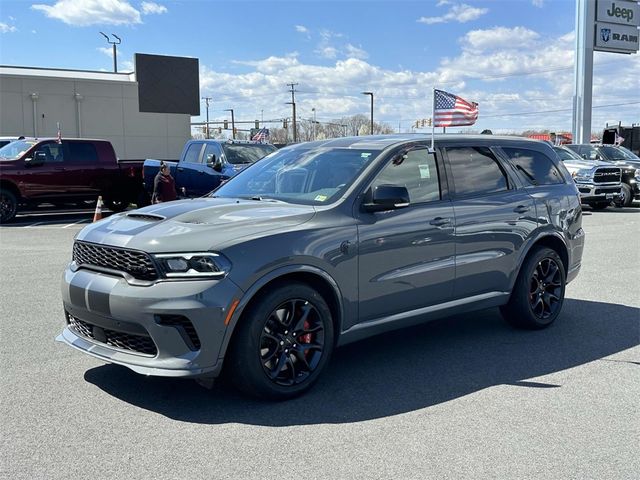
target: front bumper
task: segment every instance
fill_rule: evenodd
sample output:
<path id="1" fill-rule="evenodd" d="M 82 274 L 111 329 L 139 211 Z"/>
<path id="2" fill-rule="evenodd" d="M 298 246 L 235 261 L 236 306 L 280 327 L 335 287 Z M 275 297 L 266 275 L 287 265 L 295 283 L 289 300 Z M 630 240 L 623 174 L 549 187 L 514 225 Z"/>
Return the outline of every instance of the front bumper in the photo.
<path id="1" fill-rule="evenodd" d="M 104 361 L 125 366 L 138 373 L 157 376 L 186 377 L 217 376 L 221 368 L 220 351 L 227 328 L 224 324 L 228 306 L 243 293 L 229 278 L 218 280 L 173 281 L 158 282 L 148 286 L 131 286 L 124 278 L 83 269 L 74 271 L 67 267 L 63 275 L 62 294 L 67 325 L 57 340 L 83 352 Z"/>
<path id="2" fill-rule="evenodd" d="M 620 197 L 621 189 L 621 184 L 604 184 L 582 183 L 575 184 L 576 185 L 580 194 L 581 201 L 615 201 Z"/>

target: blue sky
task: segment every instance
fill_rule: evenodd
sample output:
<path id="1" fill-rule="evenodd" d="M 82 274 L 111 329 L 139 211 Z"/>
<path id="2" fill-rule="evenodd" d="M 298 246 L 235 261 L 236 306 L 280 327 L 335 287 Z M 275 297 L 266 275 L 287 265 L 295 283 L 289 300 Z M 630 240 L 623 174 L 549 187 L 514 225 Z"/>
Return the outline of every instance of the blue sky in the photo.
<path id="1" fill-rule="evenodd" d="M 404 130 L 417 118 L 430 117 L 430 97 L 433 84 L 480 103 L 480 118 L 476 127 L 507 131 L 535 128 L 570 129 L 575 5 L 574 0 L 541 0 L 327 1 L 192 1 L 66 0 L 4 1 L 0 5 L 0 64 L 96 70 L 111 70 L 112 62 L 108 46 L 99 31 L 118 34 L 123 40 L 119 55 L 119 70 L 131 70 L 134 52 L 198 57 L 201 65 L 201 94 L 213 97 L 211 118 L 225 118 L 224 108 L 234 108 L 238 118 L 277 118 L 289 114 L 286 82 L 297 82 L 300 116 L 310 116 L 314 107 L 318 118 L 325 121 L 357 113 L 368 113 L 368 99 L 359 93 L 368 89 L 376 94 L 376 118 Z M 594 105 L 603 107 L 594 110 L 594 130 L 607 121 L 640 122 L 640 98 L 640 56 L 597 53 L 594 80 Z"/>

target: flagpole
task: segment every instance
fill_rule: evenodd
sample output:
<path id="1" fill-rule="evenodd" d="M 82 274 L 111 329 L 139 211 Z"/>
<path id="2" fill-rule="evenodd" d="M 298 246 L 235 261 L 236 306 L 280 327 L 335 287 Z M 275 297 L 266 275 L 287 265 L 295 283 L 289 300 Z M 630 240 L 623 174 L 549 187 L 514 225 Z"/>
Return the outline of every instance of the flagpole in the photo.
<path id="1" fill-rule="evenodd" d="M 435 130 L 435 87 L 436 86 L 432 87 L 432 116 L 431 129 L 432 127 L 431 150 L 434 151 L 435 149 L 435 138 L 434 134 Z"/>

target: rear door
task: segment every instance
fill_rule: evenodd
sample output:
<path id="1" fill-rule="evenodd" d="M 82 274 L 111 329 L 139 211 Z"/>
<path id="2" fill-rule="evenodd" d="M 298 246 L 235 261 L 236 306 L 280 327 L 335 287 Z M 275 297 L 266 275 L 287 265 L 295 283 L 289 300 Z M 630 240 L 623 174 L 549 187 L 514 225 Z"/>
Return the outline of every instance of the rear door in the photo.
<path id="1" fill-rule="evenodd" d="M 409 193 L 410 203 L 409 207 L 383 212 L 357 212 L 359 243 L 358 277 L 360 305 L 359 321 L 363 322 L 395 314 L 400 314 L 449 300 L 453 291 L 454 273 L 454 212 L 447 194 L 442 165 L 426 147 L 411 150 L 403 160 L 390 159 L 371 184 L 371 189 L 383 184 L 405 186 Z"/>
<path id="2" fill-rule="evenodd" d="M 456 277 L 454 289 L 454 299 L 508 291 L 511 278 L 518 265 L 519 251 L 530 234 L 537 226 L 534 200 L 522 187 L 511 166 L 500 160 L 494 150 L 486 146 L 467 145 L 463 146 L 450 145 L 445 148 L 449 183 L 453 190 L 453 208 L 455 212 L 455 240 L 456 250 L 455 259 Z"/>
<path id="3" fill-rule="evenodd" d="M 118 174 L 115 158 L 105 159 L 101 162 L 96 146 L 93 142 L 81 141 L 63 141 L 68 162 L 68 168 L 74 171 L 73 175 L 77 176 L 77 184 L 75 188 L 74 194 L 85 195 L 88 197 L 96 196 L 103 190 L 99 187 L 108 180 L 108 176 Z M 107 166 L 108 160 L 112 160 L 112 164 Z"/>

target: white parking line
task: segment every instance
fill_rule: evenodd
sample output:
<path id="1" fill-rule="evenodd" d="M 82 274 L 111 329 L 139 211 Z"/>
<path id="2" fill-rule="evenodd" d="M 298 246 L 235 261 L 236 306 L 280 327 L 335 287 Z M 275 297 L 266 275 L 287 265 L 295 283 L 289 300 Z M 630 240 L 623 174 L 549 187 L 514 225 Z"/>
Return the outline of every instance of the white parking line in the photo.
<path id="1" fill-rule="evenodd" d="M 30 228 L 47 223 L 45 222 L 35 222 L 35 223 L 24 226 L 23 228 Z"/>
<path id="2" fill-rule="evenodd" d="M 76 222 L 68 224 L 62 227 L 64 229 L 68 228 L 69 227 L 83 223 L 88 223 L 88 219 L 83 219 Z"/>

